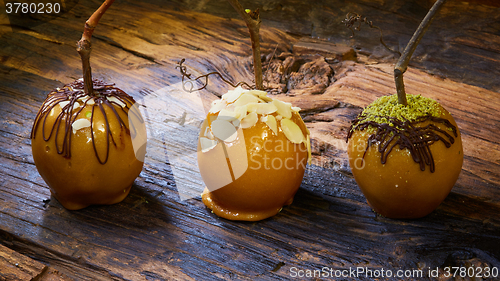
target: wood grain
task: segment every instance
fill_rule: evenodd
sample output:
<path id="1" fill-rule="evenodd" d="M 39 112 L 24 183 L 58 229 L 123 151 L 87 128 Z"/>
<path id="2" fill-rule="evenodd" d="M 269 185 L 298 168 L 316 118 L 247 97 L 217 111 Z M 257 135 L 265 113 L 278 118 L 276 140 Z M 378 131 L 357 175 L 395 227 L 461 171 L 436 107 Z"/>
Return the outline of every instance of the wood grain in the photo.
<path id="1" fill-rule="evenodd" d="M 181 98 L 175 98 L 181 88 L 177 62 L 184 57 L 191 73 L 203 73 L 216 70 L 233 81 L 252 81 L 251 50 L 245 26 L 222 1 L 174 2 L 149 1 L 118 1 L 104 16 L 94 34 L 91 60 L 94 76 L 111 81 L 141 102 L 156 100 L 158 108 L 145 108 L 145 112 L 157 112 L 146 117 L 150 137 L 144 169 L 136 181 L 129 196 L 121 203 L 110 206 L 94 206 L 78 211 L 66 211 L 51 195 L 33 163 L 29 135 L 36 112 L 49 91 L 81 77 L 81 65 L 74 43 L 80 38 L 84 22 L 101 1 L 79 3 L 69 12 L 49 22 L 0 34 L 0 244 L 45 266 L 69 279 L 84 280 L 288 280 L 292 269 L 307 269 L 363 267 L 374 269 L 442 269 L 447 266 L 500 266 L 500 152 L 498 139 L 500 100 L 496 68 L 492 67 L 497 60 L 497 30 L 495 8 L 450 1 L 439 20 L 444 22 L 441 30 L 424 41 L 405 77 L 407 91 L 435 98 L 453 114 L 463 135 L 465 160 L 461 175 L 451 194 L 435 212 L 420 220 L 393 220 L 378 216 L 370 209 L 351 175 L 345 152 L 345 137 L 350 120 L 375 98 L 393 92 L 391 57 L 376 47 L 359 47 L 360 43 L 378 42 L 371 32 L 357 36 L 356 61 L 348 61 L 341 55 L 352 50 L 330 48 L 327 54 L 310 53 L 294 47 L 305 42 L 322 46 L 328 42 L 348 47 L 349 31 L 341 30 L 337 20 L 355 7 L 383 26 L 391 45 L 401 46 L 427 5 L 405 1 L 336 1 L 326 4 L 292 1 L 251 2 L 260 7 L 267 18 L 261 30 L 265 66 L 284 69 L 267 80 L 283 85 L 273 90 L 277 97 L 300 107 L 312 136 L 313 160 L 292 205 L 270 219 L 253 223 L 227 221 L 217 217 L 204 206 L 199 197 L 181 201 L 177 186 L 196 174 L 196 162 L 187 163 L 181 179 L 175 176 L 169 149 L 182 153 L 176 146 L 170 146 L 164 137 L 179 125 L 158 117 L 161 109 L 174 120 L 184 112 L 197 113 Z M 204 107 L 231 87 L 213 76 L 206 90 L 197 93 Z M 471 61 L 478 63 L 468 64 L 474 71 L 453 67 Z M 196 130 L 188 130 L 187 138 L 196 137 Z M 456 30 L 457 20 L 468 28 Z M 479 20 L 471 21 L 479 12 L 483 17 Z M 307 84 L 317 78 L 321 83 Z"/>

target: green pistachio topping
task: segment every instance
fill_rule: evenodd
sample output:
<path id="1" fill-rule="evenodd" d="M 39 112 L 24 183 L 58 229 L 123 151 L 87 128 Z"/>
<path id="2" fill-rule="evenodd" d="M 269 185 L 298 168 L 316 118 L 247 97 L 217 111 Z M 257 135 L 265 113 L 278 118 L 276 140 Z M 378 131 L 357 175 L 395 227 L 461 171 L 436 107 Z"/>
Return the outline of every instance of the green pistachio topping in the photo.
<path id="1" fill-rule="evenodd" d="M 420 95 L 407 94 L 408 105 L 406 106 L 398 103 L 398 98 L 396 94 L 393 95 L 380 97 L 364 109 L 361 115 L 364 116 L 363 121 L 373 121 L 380 124 L 387 123 L 391 124 L 393 122 L 384 117 L 392 117 L 401 120 L 406 120 L 413 121 L 420 117 L 427 115 L 430 115 L 434 117 L 441 117 L 443 113 L 442 108 L 439 103 L 429 98 L 423 97 Z"/>

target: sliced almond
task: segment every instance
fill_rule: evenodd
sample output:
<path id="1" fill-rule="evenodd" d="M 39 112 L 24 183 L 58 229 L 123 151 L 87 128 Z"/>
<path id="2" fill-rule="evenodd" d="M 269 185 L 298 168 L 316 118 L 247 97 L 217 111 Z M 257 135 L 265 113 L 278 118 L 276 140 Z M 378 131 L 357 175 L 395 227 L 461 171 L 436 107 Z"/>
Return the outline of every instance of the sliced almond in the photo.
<path id="1" fill-rule="evenodd" d="M 258 115 L 254 112 L 250 112 L 246 117 L 241 120 L 240 127 L 244 129 L 247 128 L 253 127 L 256 124 L 258 120 Z"/>
<path id="2" fill-rule="evenodd" d="M 244 106 L 239 106 L 234 108 L 234 112 L 238 115 L 238 119 L 240 120 L 244 118 L 247 114 L 247 107 L 246 105 Z"/>
<path id="3" fill-rule="evenodd" d="M 90 121 L 88 119 L 82 118 L 83 119 L 79 119 L 74 122 L 73 122 L 72 126 L 73 134 L 76 134 L 77 131 L 83 128 L 90 127 L 91 125 Z"/>
<path id="4" fill-rule="evenodd" d="M 211 124 L 211 129 L 214 136 L 221 140 L 225 142 L 233 142 L 237 137 L 237 131 L 233 124 L 228 121 L 224 120 L 216 119 L 218 120 L 214 120 Z"/>
<path id="5" fill-rule="evenodd" d="M 299 107 L 295 107 L 293 106 L 291 107 L 292 111 L 298 112 L 302 109 Z"/>
<path id="6" fill-rule="evenodd" d="M 267 126 L 272 130 L 275 135 L 277 135 L 278 131 L 277 123 L 276 119 L 273 115 L 269 115 L 267 116 L 263 116 L 261 119 L 262 122 L 266 123 Z"/>
<path id="7" fill-rule="evenodd" d="M 228 91 L 226 94 L 222 95 L 222 99 L 226 101 L 228 103 L 232 103 L 240 97 L 246 90 L 245 90 L 240 86 L 239 86 L 233 90 Z"/>
<path id="8" fill-rule="evenodd" d="M 107 99 L 110 103 L 111 102 L 118 104 L 121 107 L 125 107 L 127 104 L 121 100 L 116 97 L 112 96 L 111 97 L 107 97 Z"/>
<path id="9" fill-rule="evenodd" d="M 251 94 L 258 97 L 265 96 L 267 96 L 267 92 L 260 90 L 250 90 L 246 92 L 249 94 Z"/>
<path id="10" fill-rule="evenodd" d="M 293 143 L 298 144 L 302 143 L 305 139 L 304 135 L 303 135 L 302 131 L 298 125 L 289 119 L 285 118 L 281 121 L 281 128 L 286 137 Z"/>
<path id="11" fill-rule="evenodd" d="M 73 110 L 74 110 L 80 107 L 81 106 L 79 102 L 75 102 L 73 106 Z"/>
<path id="12" fill-rule="evenodd" d="M 215 147 L 218 143 L 218 141 L 216 140 L 209 139 L 204 137 L 200 137 L 200 145 L 203 153 L 207 152 Z"/>
<path id="13" fill-rule="evenodd" d="M 291 105 L 291 103 L 282 102 L 282 101 L 274 99 L 272 103 L 276 106 L 277 110 L 277 113 L 285 118 L 291 118 L 292 114 Z"/>
<path id="14" fill-rule="evenodd" d="M 237 129 L 240 125 L 241 121 L 238 119 L 231 122 Z"/>
<path id="15" fill-rule="evenodd" d="M 214 139 L 214 135 L 212 133 L 210 129 L 211 128 L 207 126 L 205 129 L 205 131 L 203 135 L 207 138 L 210 139 L 214 140 L 212 139 Z"/>
<path id="16" fill-rule="evenodd" d="M 241 106 L 246 105 L 250 103 L 257 103 L 259 102 L 259 98 L 251 94 L 243 93 L 234 103 L 235 106 Z"/>
<path id="17" fill-rule="evenodd" d="M 212 103 L 212 105 L 209 111 L 209 113 L 213 113 L 213 114 L 217 113 L 224 108 L 226 108 L 226 102 L 222 100 L 214 100 Z"/>
<path id="18" fill-rule="evenodd" d="M 217 119 L 220 120 L 225 120 L 230 122 L 239 118 L 239 113 L 225 109 L 221 109 L 219 112 Z"/>
<path id="19" fill-rule="evenodd" d="M 277 111 L 277 109 L 275 105 L 271 103 L 251 103 L 247 105 L 247 111 L 250 112 L 254 112 L 261 115 L 267 115 L 273 113 Z"/>
<path id="20" fill-rule="evenodd" d="M 71 102 L 69 101 L 63 101 L 58 103 L 61 108 L 61 110 L 63 110 L 65 106 L 69 104 Z"/>
<path id="21" fill-rule="evenodd" d="M 267 96 L 260 96 L 259 98 L 264 102 L 269 103 L 273 101 L 273 99 Z"/>

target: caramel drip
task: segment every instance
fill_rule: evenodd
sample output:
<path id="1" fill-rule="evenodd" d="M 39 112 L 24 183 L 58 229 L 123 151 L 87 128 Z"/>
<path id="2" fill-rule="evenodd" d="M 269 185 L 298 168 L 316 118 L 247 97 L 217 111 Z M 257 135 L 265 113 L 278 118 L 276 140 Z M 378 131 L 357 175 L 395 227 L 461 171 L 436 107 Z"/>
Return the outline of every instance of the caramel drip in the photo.
<path id="1" fill-rule="evenodd" d="M 37 115 L 31 133 L 31 139 L 34 139 L 39 126 L 42 124 L 42 136 L 45 142 L 49 141 L 53 138 L 57 153 L 68 159 L 71 158 L 71 150 L 72 124 L 76 121 L 78 116 L 92 99 L 93 102 L 90 119 L 91 138 L 95 155 L 100 164 L 104 164 L 108 161 L 110 140 L 116 147 L 116 142 L 111 132 L 109 122 L 109 117 L 105 112 L 105 107 L 110 108 L 118 121 L 121 129 L 125 129 L 125 132 L 130 135 L 130 130 L 120 116 L 113 105 L 118 105 L 125 114 L 128 114 L 130 107 L 136 102 L 133 98 L 112 84 L 108 84 L 94 78 L 93 83 L 93 95 L 89 97 L 84 93 L 84 83 L 81 79 L 66 85 L 61 89 L 56 90 L 49 93 Z M 95 145 L 94 119 L 94 112 L 96 108 L 103 114 L 106 126 L 106 139 L 107 147 L 105 156 L 100 156 Z M 69 101 L 63 108 L 57 117 L 47 137 L 46 133 L 46 126 L 47 118 L 51 110 L 63 101 Z M 75 112 L 73 112 L 75 104 L 79 98 L 84 98 L 83 105 Z M 62 143 L 58 143 L 59 130 L 62 125 L 64 135 Z M 123 106 L 117 102 L 107 100 L 111 97 L 114 97 L 125 105 Z"/>
<path id="2" fill-rule="evenodd" d="M 374 121 L 364 121 L 368 117 L 360 114 L 352 123 L 346 140 L 352 137 L 352 133 L 356 130 L 362 131 L 370 127 L 376 128 L 376 132 L 370 135 L 367 141 L 367 147 L 363 155 L 363 159 L 369 147 L 374 144 L 378 144 L 378 150 L 381 154 L 381 163 L 385 164 L 390 153 L 395 146 L 399 146 L 399 150 L 408 149 L 414 161 L 419 164 L 422 171 L 425 171 L 425 166 L 429 165 L 431 173 L 435 171 L 435 165 L 430 146 L 437 141 L 442 141 L 448 149 L 454 142 L 454 138 L 457 137 L 457 129 L 449 120 L 429 115 L 420 117 L 413 121 L 405 120 L 400 120 L 396 118 L 382 116 L 392 123 L 378 123 Z M 425 126 L 417 126 L 420 124 L 427 121 L 444 124 L 452 132 L 454 136 L 450 135 L 447 131 L 439 128 L 432 123 Z"/>

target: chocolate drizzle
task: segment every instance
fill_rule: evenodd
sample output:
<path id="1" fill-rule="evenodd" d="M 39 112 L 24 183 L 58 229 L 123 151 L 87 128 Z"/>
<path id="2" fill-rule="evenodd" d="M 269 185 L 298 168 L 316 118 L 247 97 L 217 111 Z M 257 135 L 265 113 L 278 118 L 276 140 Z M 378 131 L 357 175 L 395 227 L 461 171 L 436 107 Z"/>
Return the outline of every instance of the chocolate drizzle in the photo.
<path id="1" fill-rule="evenodd" d="M 457 136 L 457 129 L 449 120 L 429 115 L 422 116 L 413 121 L 407 120 L 401 120 L 392 117 L 380 116 L 386 118 L 392 124 L 386 123 L 378 123 L 374 121 L 367 121 L 367 115 L 359 115 L 352 123 L 346 140 L 350 138 L 355 130 L 361 131 L 371 127 L 376 129 L 376 132 L 370 135 L 367 141 L 367 147 L 363 155 L 363 159 L 369 147 L 374 144 L 378 144 L 378 150 L 381 154 L 381 163 L 385 164 L 390 153 L 395 146 L 399 146 L 399 150 L 408 149 L 414 161 L 419 164 L 422 171 L 425 171 L 425 166 L 429 165 L 431 173 L 435 171 L 435 166 L 430 147 L 435 141 L 442 141 L 447 148 L 453 144 Z M 425 126 L 418 126 L 427 121 L 444 124 L 447 128 L 447 130 L 440 129 L 435 125 L 431 123 Z M 449 134 L 448 129 L 453 133 L 454 137 Z"/>
<path id="2" fill-rule="evenodd" d="M 72 126 L 87 105 L 92 105 L 90 121 L 91 138 L 95 155 L 100 164 L 104 164 L 108 161 L 110 140 L 116 147 L 116 142 L 110 129 L 109 120 L 110 116 L 106 115 L 105 106 L 111 109 L 121 128 L 125 130 L 126 134 L 130 135 L 130 130 L 120 116 L 113 105 L 119 106 L 124 113 L 129 115 L 131 106 L 136 102 L 133 98 L 112 84 L 108 84 L 96 79 L 93 80 L 93 93 L 90 97 L 84 93 L 84 83 L 81 79 L 73 82 L 49 93 L 37 115 L 31 133 L 31 138 L 34 139 L 39 126 L 42 124 L 42 137 L 46 143 L 53 138 L 57 153 L 68 159 L 71 158 L 71 148 Z M 100 156 L 95 145 L 94 118 L 94 113 L 96 109 L 100 111 L 104 117 L 106 128 L 106 139 L 107 147 L 105 156 Z M 60 107 L 62 108 L 53 125 L 47 137 L 46 133 L 46 125 L 47 119 L 51 111 L 62 102 L 68 102 Z M 63 126 L 64 137 L 62 143 L 58 143 L 59 135 L 61 126 Z M 74 107 L 77 100 L 81 106 Z M 108 100 L 113 97 L 117 99 Z"/>

